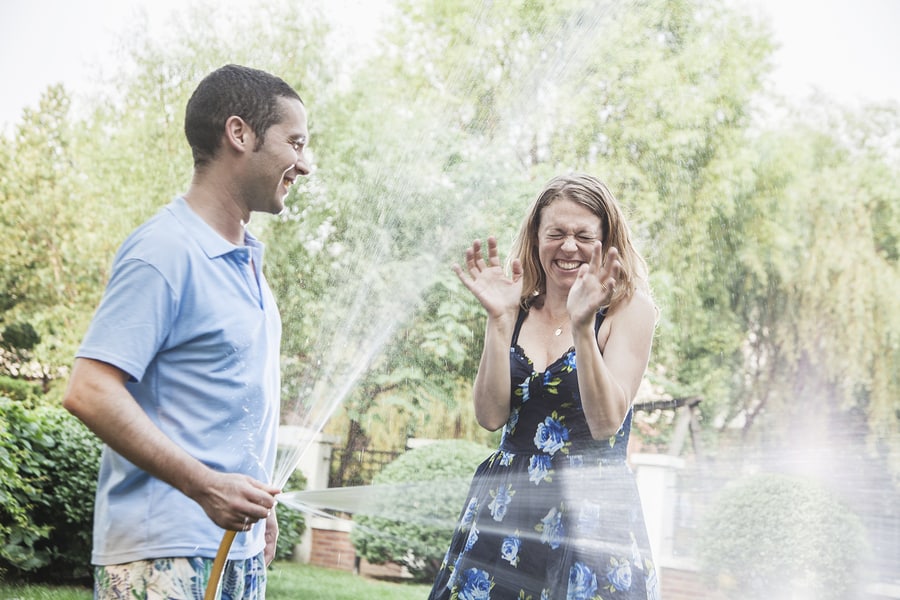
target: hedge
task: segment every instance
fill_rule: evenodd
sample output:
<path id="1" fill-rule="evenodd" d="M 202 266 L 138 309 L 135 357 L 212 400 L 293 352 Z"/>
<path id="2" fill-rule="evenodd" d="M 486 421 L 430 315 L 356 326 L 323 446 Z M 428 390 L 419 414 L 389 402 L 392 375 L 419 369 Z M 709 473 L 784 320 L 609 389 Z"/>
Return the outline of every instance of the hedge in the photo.
<path id="1" fill-rule="evenodd" d="M 469 484 L 478 465 L 491 454 L 491 450 L 480 444 L 459 440 L 437 442 L 406 452 L 384 468 L 373 480 L 372 495 L 375 507 L 366 514 L 354 515 L 354 526 L 351 532 L 351 540 L 358 554 L 373 564 L 392 562 L 406 566 L 415 580 L 427 582 L 433 580 L 448 549 L 454 527 L 466 500 Z"/>
<path id="2" fill-rule="evenodd" d="M 698 531 L 698 558 L 709 583 L 727 593 L 729 598 L 754 600 L 795 596 L 794 592 L 822 600 L 852 597 L 865 580 L 859 572 L 869 550 L 861 521 L 830 492 L 813 481 L 776 474 L 760 474 L 738 480 L 727 485 L 711 506 Z"/>
<path id="3" fill-rule="evenodd" d="M 24 404 L 0 396 L 0 574 L 5 578 L 57 582 L 69 582 L 88 579 L 90 575 L 90 559 L 92 515 L 101 444 L 82 424 L 61 407 L 45 406 L 29 409 Z"/>

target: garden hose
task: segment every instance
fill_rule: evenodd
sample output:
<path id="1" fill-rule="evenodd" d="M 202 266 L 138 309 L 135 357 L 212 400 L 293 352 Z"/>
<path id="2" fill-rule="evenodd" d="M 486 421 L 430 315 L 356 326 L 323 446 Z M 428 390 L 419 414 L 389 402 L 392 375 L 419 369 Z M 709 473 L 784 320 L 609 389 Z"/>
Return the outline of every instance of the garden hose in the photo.
<path id="1" fill-rule="evenodd" d="M 219 584 L 227 556 L 236 534 L 236 531 L 227 530 L 222 539 L 215 557 L 206 590 L 204 600 L 216 600 Z"/>

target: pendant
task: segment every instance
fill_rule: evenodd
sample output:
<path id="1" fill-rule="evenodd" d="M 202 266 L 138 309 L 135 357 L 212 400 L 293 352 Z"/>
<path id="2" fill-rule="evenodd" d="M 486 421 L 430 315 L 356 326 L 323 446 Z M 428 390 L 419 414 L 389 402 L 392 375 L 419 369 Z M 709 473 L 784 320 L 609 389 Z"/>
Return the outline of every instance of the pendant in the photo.
<path id="1" fill-rule="evenodd" d="M 555 336 L 560 336 L 562 332 L 562 327 L 558 327 L 554 332 Z"/>

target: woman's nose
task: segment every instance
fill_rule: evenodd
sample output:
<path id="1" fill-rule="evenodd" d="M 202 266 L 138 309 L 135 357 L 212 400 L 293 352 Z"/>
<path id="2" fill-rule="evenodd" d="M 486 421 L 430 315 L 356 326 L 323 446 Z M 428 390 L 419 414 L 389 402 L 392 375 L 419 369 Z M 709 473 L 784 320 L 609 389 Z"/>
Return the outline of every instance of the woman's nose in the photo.
<path id="1" fill-rule="evenodd" d="M 563 241 L 562 248 L 566 250 L 577 250 L 577 244 L 574 236 L 566 236 Z"/>

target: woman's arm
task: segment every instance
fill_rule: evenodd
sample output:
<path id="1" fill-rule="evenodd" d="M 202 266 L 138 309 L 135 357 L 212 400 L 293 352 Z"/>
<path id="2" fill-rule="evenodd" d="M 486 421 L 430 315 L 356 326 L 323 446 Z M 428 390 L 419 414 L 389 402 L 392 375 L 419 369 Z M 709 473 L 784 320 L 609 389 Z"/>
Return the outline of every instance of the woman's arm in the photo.
<path id="1" fill-rule="evenodd" d="M 509 350 L 516 320 L 507 317 L 489 318 L 486 326 L 484 346 L 478 371 L 473 387 L 473 396 L 476 418 L 480 426 L 490 431 L 495 431 L 504 425 L 509 418 L 511 389 L 510 378 L 510 363 Z"/>
<path id="2" fill-rule="evenodd" d="M 594 439 L 605 439 L 615 434 L 621 426 L 638 390 L 649 359 L 655 325 L 656 311 L 653 302 L 645 293 L 637 291 L 633 297 L 620 306 L 608 317 L 610 328 L 602 353 L 592 325 L 582 325 L 574 331 L 578 382 L 584 414 Z"/>
<path id="3" fill-rule="evenodd" d="M 516 321 L 522 290 L 522 267 L 518 260 L 512 260 L 512 277 L 507 277 L 501 268 L 495 237 L 488 237 L 488 261 L 483 258 L 481 242 L 476 239 L 465 254 L 466 271 L 458 265 L 453 265 L 453 269 L 463 284 L 481 303 L 488 315 L 486 326 L 484 346 L 478 372 L 473 388 L 473 397 L 477 421 L 483 428 L 493 431 L 504 425 L 508 419 L 510 408 L 510 378 L 509 347 Z"/>

